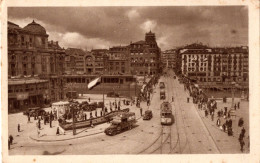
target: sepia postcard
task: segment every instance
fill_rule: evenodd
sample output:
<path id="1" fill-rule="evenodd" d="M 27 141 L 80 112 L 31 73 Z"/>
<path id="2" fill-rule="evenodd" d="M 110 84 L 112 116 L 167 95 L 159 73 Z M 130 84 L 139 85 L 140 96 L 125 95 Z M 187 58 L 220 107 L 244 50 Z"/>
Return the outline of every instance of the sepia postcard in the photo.
<path id="1" fill-rule="evenodd" d="M 25 1 L 12 0 L 1 2 L 1 72 L 2 156 L 3 162 L 100 162 L 191 162 L 230 163 L 236 162 L 260 163 L 260 109 L 259 95 L 260 91 L 259 22 L 259 2 L 255 0 L 231 0 L 171 1 L 66 1 Z"/>

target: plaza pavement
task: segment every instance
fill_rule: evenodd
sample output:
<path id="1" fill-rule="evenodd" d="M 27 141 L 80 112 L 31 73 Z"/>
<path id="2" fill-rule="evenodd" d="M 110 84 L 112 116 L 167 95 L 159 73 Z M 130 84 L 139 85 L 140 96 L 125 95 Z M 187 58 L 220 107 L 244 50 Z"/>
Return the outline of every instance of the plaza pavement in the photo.
<path id="1" fill-rule="evenodd" d="M 31 140 L 38 141 L 47 142 L 62 141 L 79 138 L 85 137 L 98 134 L 103 133 L 106 128 L 111 124 L 105 123 L 97 125 L 93 127 L 89 127 L 81 129 L 76 129 L 76 135 L 73 135 L 72 130 L 64 131 L 60 126 L 60 135 L 56 135 L 58 125 L 58 121 L 52 121 L 52 129 L 49 124 L 50 123 L 43 124 L 43 119 L 41 122 L 41 126 L 40 135 L 38 136 L 36 124 L 37 120 L 34 120 L 31 116 L 31 122 L 27 124 L 27 117 L 21 113 L 15 114 L 9 114 L 9 134 L 13 135 L 16 142 L 21 142 L 25 139 L 31 138 Z M 105 105 L 108 109 L 108 112 L 110 112 L 109 102 L 121 101 L 121 109 L 129 108 L 131 112 L 135 112 L 137 120 L 141 118 L 140 114 L 140 110 L 135 104 L 131 105 L 124 105 L 122 100 L 128 98 L 111 98 L 105 96 Z M 98 102 L 103 100 L 103 95 L 92 95 L 84 94 L 83 96 L 79 96 L 79 99 L 75 99 L 80 102 L 83 101 L 88 101 L 89 96 L 91 98 L 91 102 Z M 148 108 L 145 108 L 146 104 L 145 102 L 141 102 L 141 106 L 143 109 L 143 113 Z M 21 126 L 21 132 L 17 132 L 17 126 L 19 122 Z M 98 117 L 99 117 L 102 109 L 98 107 L 97 112 Z M 85 112 L 88 119 L 90 116 L 90 112 Z M 50 111 L 52 108 L 45 108 L 46 111 Z M 92 111 L 92 115 L 93 115 L 95 119 L 95 111 Z M 114 105 L 112 110 L 115 110 Z M 18 144 L 14 144 L 13 147 L 14 147 Z"/>

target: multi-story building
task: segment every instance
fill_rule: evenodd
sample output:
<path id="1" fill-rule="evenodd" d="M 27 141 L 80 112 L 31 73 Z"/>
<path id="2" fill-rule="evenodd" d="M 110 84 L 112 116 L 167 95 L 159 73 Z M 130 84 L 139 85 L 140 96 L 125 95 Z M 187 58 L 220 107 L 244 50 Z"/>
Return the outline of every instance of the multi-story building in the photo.
<path id="1" fill-rule="evenodd" d="M 116 46 L 111 48 L 110 47 L 109 52 L 107 56 L 106 67 L 106 72 L 107 74 L 118 75 L 127 74 L 131 73 L 129 71 L 129 51 L 127 46 Z"/>
<path id="2" fill-rule="evenodd" d="M 70 74 L 83 74 L 85 71 L 84 66 L 85 62 L 84 62 L 86 54 L 86 52 L 81 49 L 73 48 L 68 48 L 65 50 L 66 56 L 65 60 L 65 64 L 66 70 L 65 68 L 65 73 Z"/>
<path id="3" fill-rule="evenodd" d="M 18 25 L 8 21 L 8 86 L 9 92 L 8 96 L 9 104 L 10 109 L 17 109 L 33 105 L 42 105 L 43 102 L 48 103 L 52 99 L 59 99 L 63 94 L 57 94 L 63 92 L 55 90 L 56 94 L 51 93 L 54 88 L 52 82 L 49 82 L 53 75 L 54 75 L 53 81 L 57 83 L 62 79 L 56 75 L 60 76 L 64 70 L 64 57 L 65 51 L 58 44 L 58 42 L 48 41 L 48 35 L 43 27 L 39 24 L 34 21 L 23 28 Z M 49 85 L 45 86 L 47 82 Z"/>
<path id="4" fill-rule="evenodd" d="M 172 50 L 167 50 L 163 52 L 162 51 L 161 58 L 161 62 L 162 62 L 164 67 L 169 68 L 175 69 L 176 67 L 177 53 L 177 49 L 170 49 Z"/>
<path id="5" fill-rule="evenodd" d="M 228 87 L 228 83 L 235 82 L 239 84 L 244 87 L 248 87 L 248 47 L 222 48 L 211 48 L 201 44 L 191 44 L 179 50 L 179 54 L 181 57 L 181 61 L 182 65 L 181 68 L 182 74 L 192 80 L 205 85 L 206 84 L 210 85 L 215 88 L 214 84 L 222 84 L 224 87 L 223 82 L 227 83 L 224 85 Z"/>
<path id="6" fill-rule="evenodd" d="M 145 41 L 142 40 L 137 42 L 132 43 L 129 45 L 130 55 L 129 60 L 130 58 L 130 70 L 131 74 L 142 75 L 153 75 L 159 73 L 160 55 L 160 49 L 157 44 L 155 34 L 150 31 L 151 32 L 146 33 L 145 37 Z"/>

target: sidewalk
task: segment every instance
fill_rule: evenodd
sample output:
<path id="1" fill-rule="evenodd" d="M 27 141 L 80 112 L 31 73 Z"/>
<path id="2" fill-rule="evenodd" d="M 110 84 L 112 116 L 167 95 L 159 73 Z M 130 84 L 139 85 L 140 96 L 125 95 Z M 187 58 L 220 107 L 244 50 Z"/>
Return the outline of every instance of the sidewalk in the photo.
<path id="1" fill-rule="evenodd" d="M 217 110 L 215 110 L 214 119 L 212 122 L 211 117 L 209 114 L 207 119 L 205 116 L 204 110 L 200 109 L 198 109 L 198 105 L 194 104 L 195 107 L 203 121 L 206 126 L 211 134 L 214 140 L 221 152 L 222 153 L 241 153 L 240 149 L 240 145 L 238 140 L 242 127 L 238 127 L 238 121 L 240 117 L 243 117 L 244 121 L 244 126 L 246 130 L 244 141 L 245 141 L 244 152 L 242 153 L 248 153 L 249 151 L 248 145 L 249 123 L 249 113 L 248 108 L 249 110 L 249 105 L 248 101 L 241 101 L 238 99 L 234 99 L 236 104 L 239 100 L 240 102 L 240 109 L 236 109 L 236 114 L 237 116 L 235 120 L 232 120 L 233 136 L 229 136 L 228 137 L 227 132 L 223 132 L 218 126 L 217 128 L 216 122 L 218 118 L 217 116 L 217 112 L 222 109 L 223 111 L 225 106 L 226 107 L 230 108 L 231 104 L 231 99 L 228 99 L 226 104 L 220 101 L 217 101 Z M 222 125 L 225 121 L 225 120 L 222 116 L 220 119 L 220 124 L 222 127 Z M 187 91 L 186 93 L 186 94 L 188 98 Z M 190 102 L 192 103 L 192 99 Z"/>
<path id="2" fill-rule="evenodd" d="M 63 129 L 60 127 L 59 126 L 60 131 L 60 135 L 56 135 L 57 128 L 59 125 L 58 126 L 58 121 L 53 121 L 53 127 L 51 128 L 49 127 L 49 123 L 45 125 L 42 125 L 43 129 L 40 130 L 40 134 L 39 138 L 37 132 L 36 127 L 33 133 L 31 133 L 29 137 L 33 140 L 37 141 L 46 142 L 63 141 L 80 138 L 103 133 L 106 128 L 110 126 L 110 123 L 105 123 L 94 126 L 94 128 L 91 127 L 79 129 L 76 130 L 77 135 L 73 135 L 73 134 L 72 130 L 65 131 L 65 135 Z M 127 108 L 131 109 L 130 110 L 130 112 L 135 112 L 137 120 L 138 120 L 141 118 L 140 113 L 140 109 L 138 108 L 134 105 L 123 105 L 123 102 L 121 102 L 121 110 Z M 98 116 L 100 116 L 100 112 L 101 108 L 99 109 L 98 110 Z M 89 117 L 90 112 L 85 112 L 87 113 L 87 117 Z M 91 115 L 95 115 L 93 111 Z M 109 108 L 106 102 L 106 106 Z"/>

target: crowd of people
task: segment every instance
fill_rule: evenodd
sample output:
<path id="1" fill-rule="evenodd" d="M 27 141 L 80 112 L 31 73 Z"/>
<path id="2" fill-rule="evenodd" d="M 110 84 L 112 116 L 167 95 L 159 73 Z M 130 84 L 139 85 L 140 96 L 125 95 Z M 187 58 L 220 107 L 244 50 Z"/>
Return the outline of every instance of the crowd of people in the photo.
<path id="1" fill-rule="evenodd" d="M 226 132 L 228 136 L 234 136 L 233 127 L 232 113 L 231 111 L 232 109 L 227 110 L 229 109 L 226 107 L 222 108 L 218 108 L 216 100 L 212 99 L 210 99 L 203 93 L 204 92 L 194 85 L 188 82 L 184 84 L 184 90 L 188 90 L 190 96 L 193 100 L 193 104 L 197 104 L 198 108 L 199 109 L 204 112 L 204 117 L 209 118 L 214 122 L 214 117 L 218 118 L 215 120 L 216 124 L 217 127 L 224 132 Z M 240 144 L 240 149 L 243 153 L 245 144 L 244 140 L 246 129 L 245 131 L 244 125 L 244 121 L 242 117 L 240 117 L 238 123 L 238 127 L 241 128 L 241 132 L 240 132 L 238 140 Z M 238 102 L 234 104 L 234 110 L 240 109 L 240 102 Z M 226 100 L 224 96 L 223 102 L 227 101 Z M 188 96 L 187 102 L 189 102 L 189 98 Z"/>

